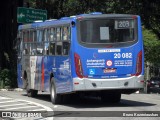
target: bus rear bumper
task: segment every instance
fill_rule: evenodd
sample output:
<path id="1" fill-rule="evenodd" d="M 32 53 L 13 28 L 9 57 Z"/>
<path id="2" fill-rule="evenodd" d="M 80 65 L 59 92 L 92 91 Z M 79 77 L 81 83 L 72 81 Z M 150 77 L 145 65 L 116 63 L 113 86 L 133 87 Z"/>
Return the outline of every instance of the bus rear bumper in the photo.
<path id="1" fill-rule="evenodd" d="M 144 76 L 142 75 L 138 75 L 140 76 L 133 76 L 125 78 L 121 78 L 107 79 L 98 79 L 84 78 L 80 79 L 82 78 L 74 78 L 73 81 L 73 86 L 74 86 L 73 90 L 75 91 L 96 90 L 108 90 L 125 89 L 137 89 L 144 88 Z"/>

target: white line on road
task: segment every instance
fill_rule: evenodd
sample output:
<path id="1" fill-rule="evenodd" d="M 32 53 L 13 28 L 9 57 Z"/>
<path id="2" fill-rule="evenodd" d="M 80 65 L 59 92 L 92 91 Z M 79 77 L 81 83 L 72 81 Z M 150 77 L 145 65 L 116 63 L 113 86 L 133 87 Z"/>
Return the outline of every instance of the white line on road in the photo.
<path id="1" fill-rule="evenodd" d="M 29 108 L 38 107 L 36 106 L 25 106 L 23 107 L 16 107 L 12 108 L 0 109 L 1 110 L 7 110 L 5 111 L 18 109 L 25 108 Z"/>
<path id="2" fill-rule="evenodd" d="M 52 107 L 56 108 L 59 106 L 55 105 Z"/>
<path id="3" fill-rule="evenodd" d="M 0 95 L 0 100 L 8 99 L 12 99 L 13 98 L 1 97 Z"/>
<path id="4" fill-rule="evenodd" d="M 0 103 L 0 104 L 7 103 L 21 102 L 25 102 L 23 103 L 19 103 L 19 106 L 21 104 L 22 105 L 27 104 L 32 106 L 28 106 L 22 107 L 12 108 L 0 109 L 1 110 L 9 111 L 10 110 L 15 110 L 19 109 L 23 108 L 21 109 L 26 108 L 30 108 L 39 107 L 43 107 L 39 109 L 28 110 L 31 111 L 38 111 L 42 110 L 43 111 L 44 110 L 49 111 L 53 111 L 51 108 L 41 104 L 34 102 L 20 99 L 16 99 L 4 97 L 0 97 L 1 98 L 4 100 L 6 100 L 1 102 Z M 54 117 L 47 117 L 45 118 L 41 118 L 44 120 L 53 120 Z M 2 107 L 6 107 L 8 105 L 2 105 L 4 106 L 0 106 Z M 14 105 L 16 105 L 15 103 Z M 55 107 L 57 107 L 56 105 Z M 27 109 L 26 111 L 28 111 Z"/>
<path id="5" fill-rule="evenodd" d="M 1 105 L 0 107 L 8 107 L 11 106 L 9 107 L 14 106 L 23 105 L 27 105 L 29 103 L 19 103 L 21 104 L 17 104 L 5 105 Z"/>
<path id="6" fill-rule="evenodd" d="M 26 110 L 29 111 L 45 111 L 47 109 L 35 109 L 33 110 Z"/>
<path id="7" fill-rule="evenodd" d="M 18 99 L 19 101 L 28 102 L 29 104 L 33 104 L 39 106 L 40 106 L 46 110 L 47 111 L 54 111 L 49 107 L 45 106 L 41 104 L 29 101 L 20 99 Z M 47 117 L 42 119 L 46 120 L 45 119 L 49 120 L 53 120 L 55 118 L 53 117 Z"/>
<path id="8" fill-rule="evenodd" d="M 0 102 L 0 104 L 3 103 L 15 102 L 19 102 L 17 100 L 13 100 L 12 98 L 12 100 Z"/>
<path id="9" fill-rule="evenodd" d="M 27 103 L 34 105 L 32 104 L 39 106 L 40 106 L 47 110 L 48 111 L 53 111 L 51 108 L 38 103 L 33 102 L 25 100 L 18 99 L 18 101 L 29 102 Z"/>

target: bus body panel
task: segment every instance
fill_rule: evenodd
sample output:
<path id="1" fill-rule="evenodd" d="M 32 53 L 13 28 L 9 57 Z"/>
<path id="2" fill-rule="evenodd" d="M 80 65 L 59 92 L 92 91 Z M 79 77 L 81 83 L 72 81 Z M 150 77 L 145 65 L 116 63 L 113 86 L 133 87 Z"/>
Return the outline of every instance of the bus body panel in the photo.
<path id="1" fill-rule="evenodd" d="M 22 64 L 21 63 L 17 63 L 17 78 L 18 88 L 23 88 L 23 84 L 22 75 Z"/>
<path id="2" fill-rule="evenodd" d="M 136 70 L 137 57 L 138 53 L 142 50 L 142 47 L 137 45 L 138 43 L 133 46 L 125 48 L 111 48 L 101 49 L 84 48 L 80 46 L 77 45 L 75 52 L 76 53 L 79 55 L 82 63 L 83 72 L 84 76 L 96 78 L 118 78 L 131 76 L 131 74 L 135 74 Z M 116 52 L 113 51 L 118 51 Z"/>
<path id="3" fill-rule="evenodd" d="M 142 33 L 140 17 L 138 15 L 137 19 L 138 23 L 137 25 L 138 31 L 138 39 L 136 43 L 132 45 L 127 47 L 109 48 L 98 48 L 88 48 L 81 45 L 79 43 L 77 39 L 77 34 L 75 31 L 74 34 L 76 36 L 73 36 L 75 40 L 74 44 L 75 48 L 72 49 L 74 49 L 74 53 L 78 54 L 80 57 L 81 62 L 83 71 L 83 74 L 84 78 L 81 78 L 77 77 L 76 73 L 73 74 L 73 78 L 74 90 L 76 91 L 91 90 L 95 90 L 116 89 L 134 89 L 143 88 L 144 86 L 144 55 L 143 44 Z M 140 75 L 136 77 L 136 71 L 138 55 L 141 51 L 142 53 L 142 70 Z M 76 66 L 72 67 L 73 72 L 75 72 L 75 67 Z M 74 60 L 74 55 L 73 58 Z"/>
<path id="4" fill-rule="evenodd" d="M 138 76 L 134 76 L 126 78 L 119 78 L 103 79 L 99 79 L 85 78 L 81 79 L 77 77 L 78 78 L 73 78 L 73 82 L 75 83 L 79 83 L 80 84 L 75 84 L 74 87 L 74 91 L 83 91 L 88 90 L 86 91 L 105 90 L 116 90 L 121 89 L 125 90 L 130 89 L 136 89 L 143 88 L 144 86 L 143 82 L 140 81 L 143 80 L 144 80 L 144 76 L 142 75 Z"/>
<path id="5" fill-rule="evenodd" d="M 72 79 L 71 74 L 70 62 L 69 57 L 63 57 L 59 56 L 55 57 L 47 56 L 41 57 L 43 56 L 31 56 L 30 58 L 26 56 L 24 58 L 23 70 L 27 72 L 27 78 L 29 82 L 29 88 L 37 90 L 46 91 L 50 92 L 49 91 L 50 83 L 50 73 L 53 73 L 56 87 L 57 93 L 62 93 L 69 92 L 73 91 Z M 19 79 L 23 76 L 19 76 L 18 79 L 18 84 L 20 88 L 23 88 L 22 84 L 23 84 L 21 79 Z M 18 70 L 21 70 L 20 65 L 17 67 L 19 67 Z M 24 69 L 24 68 L 28 68 L 26 69 Z M 22 71 L 17 71 L 20 72 Z"/>
<path id="6" fill-rule="evenodd" d="M 72 79 L 71 74 L 70 61 L 69 57 L 65 56 L 67 57 L 56 56 L 58 57 L 55 57 L 55 66 L 51 69 L 53 69 L 53 71 L 55 82 L 57 93 L 62 93 L 71 92 L 73 90 Z"/>
<path id="7" fill-rule="evenodd" d="M 48 91 L 49 93 L 50 89 L 49 90 L 50 87 L 50 73 L 52 73 L 52 69 L 54 64 L 53 65 L 54 57 L 52 56 L 44 56 L 44 60 L 43 58 L 44 62 L 44 91 Z"/>

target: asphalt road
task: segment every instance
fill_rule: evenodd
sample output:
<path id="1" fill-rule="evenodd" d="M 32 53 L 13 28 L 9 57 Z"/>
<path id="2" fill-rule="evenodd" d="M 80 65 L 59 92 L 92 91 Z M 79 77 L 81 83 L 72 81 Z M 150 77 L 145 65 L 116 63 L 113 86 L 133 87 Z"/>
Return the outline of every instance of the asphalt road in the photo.
<path id="1" fill-rule="evenodd" d="M 27 97 L 25 92 L 5 91 L 0 91 L 0 96 L 8 98 L 24 100 L 33 102 L 47 107 L 51 109 L 55 112 L 57 116 L 52 119 L 57 120 L 62 120 L 65 116 L 65 120 L 89 120 L 87 119 L 96 120 L 103 120 L 110 119 L 115 120 L 113 119 L 124 120 L 133 120 L 131 119 L 142 120 L 140 119 L 149 120 L 151 119 L 156 120 L 160 120 L 160 95 L 158 94 L 138 94 L 124 95 L 123 93 L 120 103 L 112 104 L 114 103 L 105 103 L 101 102 L 101 100 L 97 98 L 88 98 L 78 99 L 72 98 L 71 103 L 67 104 L 59 105 L 53 105 L 50 101 L 50 95 L 47 93 L 39 93 L 39 95 L 35 98 L 33 98 Z M 147 114 L 151 115 L 152 117 L 145 116 Z M 61 112 L 57 112 L 58 111 L 62 111 Z M 152 116 L 156 116 L 157 117 L 154 117 Z"/>

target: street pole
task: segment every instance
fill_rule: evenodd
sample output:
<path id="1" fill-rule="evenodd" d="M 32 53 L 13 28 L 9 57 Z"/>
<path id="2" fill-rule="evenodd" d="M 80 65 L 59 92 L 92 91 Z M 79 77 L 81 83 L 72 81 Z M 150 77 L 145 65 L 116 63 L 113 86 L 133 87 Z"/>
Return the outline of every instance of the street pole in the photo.
<path id="1" fill-rule="evenodd" d="M 149 74 L 150 68 L 150 64 L 151 63 L 147 62 L 146 69 L 146 75 L 145 86 L 145 90 L 144 88 L 145 92 L 146 94 L 147 92 L 147 80 L 151 79 L 150 78 Z"/>

